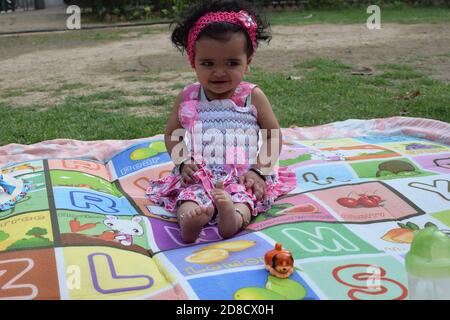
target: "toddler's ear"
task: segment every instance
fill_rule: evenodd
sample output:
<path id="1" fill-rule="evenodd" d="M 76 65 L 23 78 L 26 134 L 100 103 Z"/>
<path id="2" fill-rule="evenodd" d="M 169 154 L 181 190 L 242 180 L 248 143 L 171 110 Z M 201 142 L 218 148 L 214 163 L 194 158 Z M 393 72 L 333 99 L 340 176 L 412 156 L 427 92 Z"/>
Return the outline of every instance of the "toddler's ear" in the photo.
<path id="1" fill-rule="evenodd" d="M 250 74 L 251 72 L 250 64 L 251 64 L 253 56 L 251 56 L 247 58 L 247 64 L 245 72 L 246 74 Z"/>

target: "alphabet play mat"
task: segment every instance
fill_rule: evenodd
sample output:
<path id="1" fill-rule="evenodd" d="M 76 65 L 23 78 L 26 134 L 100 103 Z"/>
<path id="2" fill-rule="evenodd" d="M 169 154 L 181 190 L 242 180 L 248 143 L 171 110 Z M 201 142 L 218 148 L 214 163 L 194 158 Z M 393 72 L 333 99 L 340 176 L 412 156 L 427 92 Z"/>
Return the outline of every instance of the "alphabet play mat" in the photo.
<path id="1" fill-rule="evenodd" d="M 0 192 L 0 202 L 3 206 L 0 212 L 0 299 L 356 299 L 409 299 L 410 293 L 404 260 L 416 231 L 431 225 L 447 232 L 450 228 L 450 124 L 426 119 L 396 117 L 386 119 L 350 120 L 309 128 L 283 128 L 284 143 L 279 165 L 292 167 L 298 179 L 298 187 L 288 195 L 278 199 L 270 211 L 260 215 L 242 232 L 232 239 L 222 240 L 214 226 L 205 227 L 196 244 L 185 245 L 180 239 L 179 231 L 173 215 L 149 202 L 144 195 L 148 181 L 168 174 L 173 165 L 165 149 L 162 135 L 144 139 L 121 141 L 95 141 L 53 140 L 27 146 L 12 144 L 0 148 L 0 164 L 3 186 Z M 282 243 L 284 248 L 292 252 L 295 260 L 295 273 L 288 279 L 273 278 L 264 268 L 264 253 L 273 249 L 276 242 Z M 370 277 L 375 275 L 379 285 L 372 286 Z"/>

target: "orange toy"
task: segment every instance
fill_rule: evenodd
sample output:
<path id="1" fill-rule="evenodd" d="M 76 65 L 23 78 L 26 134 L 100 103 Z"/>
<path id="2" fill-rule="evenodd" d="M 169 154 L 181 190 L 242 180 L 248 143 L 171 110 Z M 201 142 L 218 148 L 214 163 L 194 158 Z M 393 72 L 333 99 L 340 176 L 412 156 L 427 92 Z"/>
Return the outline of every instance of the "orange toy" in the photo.
<path id="1" fill-rule="evenodd" d="M 289 251 L 282 249 L 282 243 L 276 243 L 275 249 L 268 251 L 265 255 L 265 260 L 266 270 L 270 272 L 270 274 L 276 277 L 281 278 L 286 278 L 290 277 L 294 270 L 294 259 L 292 255 Z"/>

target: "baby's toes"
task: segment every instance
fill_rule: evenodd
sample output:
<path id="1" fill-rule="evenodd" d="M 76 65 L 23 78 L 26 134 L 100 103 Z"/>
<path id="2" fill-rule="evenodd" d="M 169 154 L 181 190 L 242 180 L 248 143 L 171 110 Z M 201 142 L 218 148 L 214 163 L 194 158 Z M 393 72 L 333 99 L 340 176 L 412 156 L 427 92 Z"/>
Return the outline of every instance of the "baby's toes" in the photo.
<path id="1" fill-rule="evenodd" d="M 220 196 L 217 201 L 219 202 L 217 203 L 223 203 L 228 202 L 228 198 L 224 196 Z"/>
<path id="2" fill-rule="evenodd" d="M 214 193 L 215 195 L 219 197 L 223 197 L 224 195 L 224 191 L 216 189 Z"/>
<path id="3" fill-rule="evenodd" d="M 201 215 L 201 208 L 199 207 L 195 208 L 194 208 L 190 210 L 191 216 L 193 218 L 197 216 Z"/>
<path id="4" fill-rule="evenodd" d="M 207 207 L 203 207 L 199 209 L 201 210 L 200 211 L 202 215 L 208 215 L 208 208 Z"/>
<path id="5" fill-rule="evenodd" d="M 202 214 L 202 209 L 199 207 L 192 210 L 192 215 L 193 217 L 198 216 Z"/>
<path id="6" fill-rule="evenodd" d="M 184 219 L 182 220 L 190 219 L 191 217 L 190 211 L 186 211 L 188 212 L 183 212 L 185 213 L 181 214 L 180 218 Z"/>
<path id="7" fill-rule="evenodd" d="M 214 197 L 215 201 L 219 201 L 224 199 L 224 198 L 223 194 L 215 194 Z"/>
<path id="8" fill-rule="evenodd" d="M 214 206 L 210 205 L 212 206 L 210 206 L 206 208 L 205 207 L 205 211 L 208 216 L 212 216 L 213 215 L 215 210 Z"/>

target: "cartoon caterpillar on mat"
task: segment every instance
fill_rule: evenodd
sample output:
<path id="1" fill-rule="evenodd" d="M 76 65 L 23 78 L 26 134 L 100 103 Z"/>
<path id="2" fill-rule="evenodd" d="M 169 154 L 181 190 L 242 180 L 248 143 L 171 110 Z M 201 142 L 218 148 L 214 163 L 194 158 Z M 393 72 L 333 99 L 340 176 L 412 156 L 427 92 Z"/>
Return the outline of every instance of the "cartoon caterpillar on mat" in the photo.
<path id="1" fill-rule="evenodd" d="M 394 174 L 397 174 L 401 172 L 408 172 L 412 173 L 416 172 L 416 171 L 415 167 L 411 164 L 405 161 L 399 160 L 392 160 L 381 163 L 378 167 L 378 171 L 376 173 L 376 177 L 380 177 L 382 171 L 386 171 L 390 172 Z"/>
<path id="2" fill-rule="evenodd" d="M 7 174 L 11 174 L 9 175 L 14 176 L 14 172 L 30 170 L 32 170 L 32 172 L 34 172 L 42 169 L 42 167 L 38 166 L 36 166 L 36 167 L 29 164 L 24 164 L 9 168 L 4 168 L 0 170 L 0 173 Z"/>

